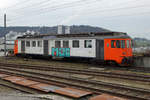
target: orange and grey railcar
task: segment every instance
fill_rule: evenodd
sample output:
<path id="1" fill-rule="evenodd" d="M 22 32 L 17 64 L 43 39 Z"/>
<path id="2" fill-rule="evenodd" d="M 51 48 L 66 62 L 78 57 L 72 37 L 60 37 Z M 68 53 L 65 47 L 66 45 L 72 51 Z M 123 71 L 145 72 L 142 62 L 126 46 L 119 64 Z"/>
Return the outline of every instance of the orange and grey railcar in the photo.
<path id="1" fill-rule="evenodd" d="M 64 58 L 70 59 L 73 58 L 81 58 L 90 60 L 95 61 L 108 61 L 115 62 L 119 64 L 130 64 L 132 60 L 132 40 L 126 33 L 118 32 L 104 32 L 102 33 L 91 33 L 71 34 L 67 34 L 47 35 L 27 35 L 20 37 L 19 36 L 15 42 L 15 44 L 14 51 L 15 55 L 30 55 L 30 56 L 34 55 L 49 56 L 55 58 L 59 57 Z"/>

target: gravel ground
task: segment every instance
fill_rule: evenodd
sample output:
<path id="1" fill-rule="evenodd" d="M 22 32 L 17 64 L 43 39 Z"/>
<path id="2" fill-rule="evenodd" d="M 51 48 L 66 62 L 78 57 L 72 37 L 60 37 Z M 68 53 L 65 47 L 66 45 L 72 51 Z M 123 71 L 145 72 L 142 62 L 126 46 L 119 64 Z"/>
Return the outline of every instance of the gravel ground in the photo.
<path id="1" fill-rule="evenodd" d="M 7 94 L 23 94 L 23 92 L 18 91 L 7 87 L 3 87 L 5 86 L 0 85 L 0 95 Z M 0 100 L 1 100 L 1 99 L 0 98 Z"/>
<path id="2" fill-rule="evenodd" d="M 35 97 L 24 96 L 10 95 L 1 95 L 0 93 L 0 97 L 1 99 L 0 100 L 48 100 L 48 99 L 42 99 Z M 50 98 L 49 100 L 52 100 Z"/>
<path id="3" fill-rule="evenodd" d="M 58 95 L 50 93 L 51 94 L 45 94 L 47 95 L 41 94 L 37 94 L 33 95 L 24 93 L 17 90 L 12 89 L 4 86 L 0 85 L 0 100 L 72 100 L 72 99 Z"/>
<path id="4" fill-rule="evenodd" d="M 29 96 L 25 96 L 23 97 L 23 95 L 26 95 L 25 93 L 10 88 L 12 88 L 4 87 L 4 86 L 0 85 L 0 100 L 44 100 L 44 99 L 35 98 L 35 97 L 29 97 Z M 18 95 L 22 95 L 22 96 L 18 96 Z M 46 100 L 46 99 L 45 100 Z"/>

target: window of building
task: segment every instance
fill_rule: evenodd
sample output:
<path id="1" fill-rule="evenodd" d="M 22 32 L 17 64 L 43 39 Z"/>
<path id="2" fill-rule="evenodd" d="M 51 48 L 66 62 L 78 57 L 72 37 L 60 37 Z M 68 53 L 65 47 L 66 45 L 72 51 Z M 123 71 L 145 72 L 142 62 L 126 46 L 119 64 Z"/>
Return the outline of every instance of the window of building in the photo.
<path id="1" fill-rule="evenodd" d="M 30 47 L 30 41 L 26 41 L 26 47 Z"/>
<path id="2" fill-rule="evenodd" d="M 121 40 L 121 48 L 125 48 L 125 40 Z"/>
<path id="3" fill-rule="evenodd" d="M 79 40 L 73 40 L 73 44 L 72 42 L 73 45 L 73 48 L 79 48 Z"/>
<path id="4" fill-rule="evenodd" d="M 84 47 L 87 48 L 92 48 L 92 40 L 85 40 L 84 43 Z"/>
<path id="5" fill-rule="evenodd" d="M 63 41 L 63 48 L 69 48 L 69 41 Z"/>
<path id="6" fill-rule="evenodd" d="M 61 48 L 61 41 L 55 41 L 55 48 Z"/>
<path id="7" fill-rule="evenodd" d="M 42 41 L 38 41 L 38 47 L 42 47 Z"/>
<path id="8" fill-rule="evenodd" d="M 32 47 L 36 47 L 36 41 L 32 41 Z"/>
<path id="9" fill-rule="evenodd" d="M 115 40 L 111 40 L 111 48 L 115 48 L 116 47 L 115 43 L 116 45 L 116 41 Z"/>
<path id="10" fill-rule="evenodd" d="M 130 41 L 128 39 L 126 42 L 127 48 L 130 48 Z"/>
<path id="11" fill-rule="evenodd" d="M 116 40 L 116 47 L 119 48 L 121 47 L 121 44 L 120 40 Z"/>

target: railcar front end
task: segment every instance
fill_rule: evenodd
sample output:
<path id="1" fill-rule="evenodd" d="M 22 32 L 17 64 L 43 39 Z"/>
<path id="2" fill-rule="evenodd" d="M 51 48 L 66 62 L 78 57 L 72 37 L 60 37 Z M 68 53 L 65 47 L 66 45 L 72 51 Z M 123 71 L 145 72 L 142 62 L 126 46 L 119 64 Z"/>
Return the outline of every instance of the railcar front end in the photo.
<path id="1" fill-rule="evenodd" d="M 127 65 L 132 64 L 132 46 L 131 39 L 129 38 L 116 38 L 111 39 L 105 39 L 104 42 L 104 52 L 105 50 L 104 55 L 104 60 L 109 61 L 114 61 L 118 64 L 123 65 Z"/>

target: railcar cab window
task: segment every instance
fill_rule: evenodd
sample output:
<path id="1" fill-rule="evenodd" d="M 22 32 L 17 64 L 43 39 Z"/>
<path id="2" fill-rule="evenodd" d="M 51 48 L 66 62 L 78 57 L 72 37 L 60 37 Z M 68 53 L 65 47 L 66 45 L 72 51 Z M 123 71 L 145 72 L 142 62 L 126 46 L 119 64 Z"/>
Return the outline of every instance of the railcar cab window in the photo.
<path id="1" fill-rule="evenodd" d="M 119 40 L 111 40 L 111 48 L 121 48 L 121 41 Z"/>
<path id="2" fill-rule="evenodd" d="M 55 48 L 61 48 L 61 41 L 55 41 Z"/>
<path id="3" fill-rule="evenodd" d="M 38 47 L 42 47 L 42 41 L 38 41 Z"/>
<path id="4" fill-rule="evenodd" d="M 121 47 L 121 44 L 120 40 L 116 40 L 116 47 L 119 48 Z"/>
<path id="5" fill-rule="evenodd" d="M 126 42 L 127 48 L 130 48 L 130 41 L 128 39 Z"/>
<path id="6" fill-rule="evenodd" d="M 63 48 L 69 48 L 69 41 L 63 41 Z"/>
<path id="7" fill-rule="evenodd" d="M 115 43 L 116 45 L 116 40 L 111 40 L 111 48 L 115 48 L 116 47 Z"/>
<path id="8" fill-rule="evenodd" d="M 133 44 L 132 40 L 128 40 L 130 41 L 130 48 L 132 48 Z"/>
<path id="9" fill-rule="evenodd" d="M 32 41 L 32 47 L 36 47 L 36 41 Z"/>
<path id="10" fill-rule="evenodd" d="M 79 40 L 74 40 L 72 41 L 73 43 L 72 42 L 73 46 L 71 47 L 75 48 L 79 48 Z"/>
<path id="11" fill-rule="evenodd" d="M 30 41 L 26 41 L 26 47 L 30 47 Z"/>
<path id="12" fill-rule="evenodd" d="M 84 47 L 87 48 L 92 48 L 92 40 L 85 40 L 84 43 Z"/>
<path id="13" fill-rule="evenodd" d="M 121 40 L 121 48 L 125 48 L 125 40 Z"/>

